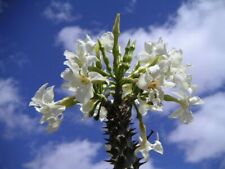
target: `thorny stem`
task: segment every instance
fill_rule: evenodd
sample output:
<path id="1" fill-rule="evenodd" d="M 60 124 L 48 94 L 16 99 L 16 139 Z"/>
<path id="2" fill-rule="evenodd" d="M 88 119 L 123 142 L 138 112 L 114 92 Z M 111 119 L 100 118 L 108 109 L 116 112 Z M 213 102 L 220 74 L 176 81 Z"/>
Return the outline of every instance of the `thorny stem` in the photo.
<path id="1" fill-rule="evenodd" d="M 105 122 L 106 126 L 104 127 L 105 129 L 105 134 L 107 135 L 106 142 L 107 151 L 111 157 L 108 161 L 109 162 L 114 166 L 113 169 L 139 169 L 139 168 L 143 163 L 140 162 L 141 158 L 138 158 L 135 153 L 135 149 L 136 150 L 138 146 L 136 145 L 139 143 L 132 141 L 133 134 L 134 135 L 135 135 L 134 128 L 131 127 L 132 123 L 131 122 L 131 116 L 132 102 L 126 101 L 122 99 L 122 85 L 121 76 L 117 76 L 116 79 L 115 84 L 116 82 L 115 87 L 114 102 L 112 103 L 108 101 L 105 105 L 106 108 L 108 113 L 107 114 L 107 119 Z"/>
<path id="2" fill-rule="evenodd" d="M 108 109 L 107 119 L 105 122 L 106 126 L 104 127 L 105 131 L 104 135 L 107 135 L 106 142 L 107 151 L 110 156 L 110 160 L 106 160 L 111 163 L 113 165 L 113 169 L 139 169 L 139 168 L 143 163 L 140 162 L 141 159 L 136 156 L 135 151 L 138 146 L 137 147 L 137 142 L 132 141 L 132 136 L 135 135 L 134 128 L 131 127 L 132 123 L 131 122 L 131 110 L 132 106 L 128 103 L 123 102 L 117 103 L 119 102 L 115 103 L 108 103 L 107 111 Z"/>

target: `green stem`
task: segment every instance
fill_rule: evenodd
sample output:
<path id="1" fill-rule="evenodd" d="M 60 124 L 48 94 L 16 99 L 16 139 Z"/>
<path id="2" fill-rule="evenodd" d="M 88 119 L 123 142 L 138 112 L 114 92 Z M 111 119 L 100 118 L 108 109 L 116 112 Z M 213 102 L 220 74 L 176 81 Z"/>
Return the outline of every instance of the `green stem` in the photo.
<path id="1" fill-rule="evenodd" d="M 72 106 L 78 103 L 80 103 L 76 100 L 75 96 L 70 96 L 72 97 L 67 97 L 63 99 L 56 102 L 56 104 L 64 106 L 67 108 Z"/>
<path id="2" fill-rule="evenodd" d="M 137 113 L 137 117 L 139 121 L 139 127 L 141 132 L 141 136 L 143 140 L 143 141 L 147 141 L 146 130 L 146 128 L 144 124 L 143 117 L 136 104 L 134 104 L 135 109 Z"/>

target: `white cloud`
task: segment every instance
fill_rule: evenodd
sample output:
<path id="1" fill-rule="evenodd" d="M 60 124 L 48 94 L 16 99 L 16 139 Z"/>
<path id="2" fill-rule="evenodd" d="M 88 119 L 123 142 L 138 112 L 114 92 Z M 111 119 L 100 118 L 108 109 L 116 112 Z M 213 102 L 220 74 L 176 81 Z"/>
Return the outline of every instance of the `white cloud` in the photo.
<path id="1" fill-rule="evenodd" d="M 161 168 L 157 168 L 154 166 L 152 161 L 150 161 L 144 164 L 139 168 L 143 169 L 159 169 Z"/>
<path id="2" fill-rule="evenodd" d="M 17 85 L 15 81 L 11 79 L 0 79 L 0 121 L 4 126 L 4 128 L 3 137 L 7 138 L 11 138 L 18 134 L 22 132 L 28 132 L 33 131 L 33 130 L 35 126 L 34 120 L 27 115 L 23 113 L 24 107 L 21 96 L 20 97 L 19 91 Z"/>
<path id="3" fill-rule="evenodd" d="M 204 159 L 215 158 L 225 154 L 225 137 L 224 133 L 225 129 L 225 112 L 224 114 L 225 108 L 225 93 L 218 93 L 216 94 L 205 98 L 205 103 L 200 111 L 197 112 L 194 116 L 194 120 L 191 124 L 187 125 L 179 125 L 169 136 L 169 140 L 174 143 L 178 143 L 181 149 L 185 150 L 187 161 L 194 162 L 198 162 Z"/>
<path id="4" fill-rule="evenodd" d="M 69 169 L 73 168 L 86 169 L 110 169 L 113 167 L 104 161 L 94 162 L 95 161 L 98 154 L 98 149 L 103 148 L 100 143 L 99 143 L 90 142 L 86 140 L 80 141 L 81 140 L 76 140 L 70 143 L 50 144 L 42 147 L 38 152 L 38 153 L 35 158 L 31 161 L 23 165 L 27 169 L 50 169 L 54 168 L 55 169 Z M 145 164 L 144 164 L 142 168 L 145 169 L 155 169 L 152 164 L 149 162 Z"/>
<path id="5" fill-rule="evenodd" d="M 49 6 L 45 9 L 43 13 L 46 18 L 55 22 L 68 22 L 73 21 L 80 18 L 78 17 L 80 16 L 74 16 L 73 12 L 73 8 L 71 4 L 68 2 L 61 2 L 56 0 L 52 0 Z"/>
<path id="6" fill-rule="evenodd" d="M 76 168 L 87 169 L 109 169 L 112 167 L 105 162 L 99 162 L 95 163 L 94 161 L 97 155 L 97 152 L 101 146 L 100 145 L 99 143 L 93 143 L 86 140 L 82 141 L 75 140 L 75 141 L 68 143 L 64 143 L 53 145 L 44 146 L 38 153 L 35 159 L 25 165 L 25 168 L 30 169 L 66 169 Z"/>
<path id="7" fill-rule="evenodd" d="M 83 29 L 77 26 L 73 26 L 69 27 L 65 27 L 58 33 L 57 40 L 56 42 L 63 45 L 64 48 L 69 50 L 74 51 L 76 39 L 77 40 L 80 38 L 84 38 L 86 34 L 89 34 L 90 32 L 90 31 Z"/>

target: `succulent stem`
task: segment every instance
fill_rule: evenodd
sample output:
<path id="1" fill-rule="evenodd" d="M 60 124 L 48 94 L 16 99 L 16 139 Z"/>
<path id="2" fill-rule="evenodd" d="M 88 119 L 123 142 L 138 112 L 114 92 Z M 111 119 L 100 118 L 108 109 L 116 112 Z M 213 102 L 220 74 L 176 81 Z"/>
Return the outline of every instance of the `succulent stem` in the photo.
<path id="1" fill-rule="evenodd" d="M 135 149 L 137 148 L 137 142 L 132 141 L 132 138 L 134 134 L 135 136 L 134 128 L 131 127 L 131 110 L 132 106 L 126 103 L 122 103 L 118 104 L 112 103 L 114 104 L 111 104 L 107 107 L 108 111 L 106 125 L 104 128 L 106 130 L 104 131 L 107 136 L 106 141 L 106 150 L 109 154 L 111 158 L 107 161 L 111 163 L 114 167 L 113 169 L 139 169 L 139 168 L 143 163 L 140 162 L 141 159 L 137 157 L 135 153 Z"/>

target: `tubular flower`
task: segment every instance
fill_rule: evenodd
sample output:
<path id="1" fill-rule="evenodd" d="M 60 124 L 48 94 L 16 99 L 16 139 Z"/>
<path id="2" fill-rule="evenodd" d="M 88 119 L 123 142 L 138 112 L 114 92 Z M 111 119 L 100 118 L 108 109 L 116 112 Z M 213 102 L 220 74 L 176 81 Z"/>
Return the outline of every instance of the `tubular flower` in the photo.
<path id="1" fill-rule="evenodd" d="M 65 56 L 67 60 L 67 61 L 63 63 L 66 65 L 71 64 L 71 66 L 72 68 L 75 64 L 77 68 L 77 65 L 83 72 L 87 72 L 88 66 L 92 65 L 95 62 L 96 58 L 96 57 L 93 52 L 94 52 L 95 42 L 91 40 L 89 36 L 88 35 L 86 41 L 78 40 L 76 44 L 76 53 L 71 52 L 66 50 L 64 53 Z"/>
<path id="2" fill-rule="evenodd" d="M 73 68 L 72 70 L 68 68 L 66 68 L 64 72 L 62 72 L 61 76 L 64 80 L 68 81 L 63 84 L 63 87 L 67 89 L 75 94 L 77 100 L 81 103 L 85 103 L 87 102 L 93 97 L 94 93 L 93 83 L 96 82 L 100 81 L 105 82 L 107 81 L 103 76 L 96 72 L 89 72 L 86 74 L 82 74 L 82 72 L 79 72 L 79 69 Z"/>
<path id="3" fill-rule="evenodd" d="M 40 122 L 42 125 L 44 122 L 48 122 L 48 130 L 51 131 L 57 130 L 61 122 L 61 120 L 63 116 L 62 112 L 64 111 L 66 107 L 61 105 L 59 105 L 55 102 L 54 101 L 54 91 L 53 93 L 54 86 L 53 86 L 46 88 L 48 84 L 46 83 L 39 88 L 35 95 L 32 99 L 29 105 L 30 106 L 34 106 L 36 110 L 37 111 L 41 113 L 43 115 Z"/>
<path id="4" fill-rule="evenodd" d="M 143 155 L 145 161 L 147 161 L 149 158 L 149 151 L 153 151 L 152 150 L 160 154 L 163 154 L 163 148 L 161 142 L 159 141 L 159 137 L 157 133 L 157 138 L 155 142 L 154 144 L 153 142 L 153 144 L 148 141 L 147 138 L 143 138 L 139 137 L 139 146 L 136 150 L 137 153 L 138 151 L 142 153 L 141 154 Z"/>
<path id="5" fill-rule="evenodd" d="M 154 110 L 161 110 L 161 103 L 163 99 L 163 91 L 161 85 L 162 87 L 163 83 L 164 78 L 162 74 L 161 76 L 161 73 L 159 65 L 155 65 L 151 67 L 145 72 L 146 73 L 141 74 L 137 82 L 137 86 L 141 89 L 148 92 L 148 95 L 147 100 L 152 102 L 153 105 L 150 107 Z"/>
<path id="6" fill-rule="evenodd" d="M 78 50 L 80 55 L 76 55 L 70 52 L 66 51 L 65 50 L 65 55 L 67 60 L 63 63 L 69 67 L 65 69 L 65 71 L 61 73 L 61 77 L 66 81 L 62 86 L 75 94 L 77 100 L 81 103 L 85 103 L 89 101 L 93 96 L 94 91 L 93 86 L 93 82 L 105 82 L 108 80 L 102 76 L 102 75 L 96 72 L 88 72 L 88 67 L 90 66 L 94 63 L 95 59 L 95 58 L 89 55 L 82 55 L 82 53 L 87 53 L 82 41 L 81 40 L 79 43 L 83 45 L 79 45 Z"/>
<path id="7" fill-rule="evenodd" d="M 162 38 L 159 38 L 158 42 L 155 43 L 151 42 L 145 42 L 144 47 L 144 51 L 139 54 L 139 59 L 140 63 L 145 64 L 151 62 L 154 57 L 157 56 L 167 56 L 168 54 L 166 47 L 166 45 L 163 41 Z"/>
<path id="8" fill-rule="evenodd" d="M 90 116 L 90 112 L 95 108 L 95 104 L 98 102 L 96 100 L 90 99 L 89 101 L 83 104 L 81 104 L 81 108 L 80 109 L 83 113 L 85 117 L 89 117 Z"/>
<path id="9" fill-rule="evenodd" d="M 114 38 L 112 32 L 107 32 L 105 33 L 101 36 L 99 40 L 107 52 L 112 52 L 113 45 L 114 41 Z"/>
<path id="10" fill-rule="evenodd" d="M 138 105 L 139 103 L 138 111 L 139 109 L 139 111 L 143 116 L 147 114 L 148 110 L 150 110 L 152 105 L 147 103 L 146 101 L 141 99 L 142 98 L 138 98 L 137 103 Z"/>
<path id="11" fill-rule="evenodd" d="M 178 93 L 180 94 L 176 94 L 179 96 L 179 100 L 180 104 L 181 107 L 174 112 L 170 115 L 170 118 L 179 118 L 181 122 L 186 124 L 191 122 L 193 118 L 191 109 L 189 108 L 193 105 L 198 105 L 203 104 L 203 102 L 199 97 L 195 96 L 193 96 L 189 95 L 189 96 L 183 93 Z"/>

